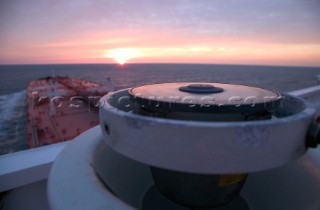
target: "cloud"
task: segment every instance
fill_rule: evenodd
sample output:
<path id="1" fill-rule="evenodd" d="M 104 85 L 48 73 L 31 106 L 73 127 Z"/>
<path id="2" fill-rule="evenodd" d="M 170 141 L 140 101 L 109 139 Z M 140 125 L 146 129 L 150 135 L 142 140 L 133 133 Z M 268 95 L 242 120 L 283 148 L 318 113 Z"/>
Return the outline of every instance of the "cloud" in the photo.
<path id="1" fill-rule="evenodd" d="M 9 53 L 14 49 L 18 49 L 22 52 L 32 47 L 39 48 L 39 47 L 58 50 L 75 49 L 82 51 L 101 51 L 106 49 L 129 48 L 154 49 L 152 51 L 162 54 L 183 51 L 192 54 L 200 54 L 220 48 L 221 52 L 234 52 L 246 46 L 259 46 L 263 44 L 273 46 L 293 45 L 302 46 L 313 45 L 313 51 L 320 43 L 320 0 L 271 0 L 267 1 L 255 0 L 138 0 L 53 0 L 0 0 L 0 44 L 1 48 Z M 304 49 L 306 54 L 310 53 L 309 48 L 294 47 L 293 49 Z"/>
<path id="2" fill-rule="evenodd" d="M 121 0 L 113 1 L 91 0 L 53 1 L 45 0 L 15 1 L 3 0 L 2 6 L 4 13 L 0 15 L 1 19 L 0 27 L 8 31 L 4 34 L 9 36 L 11 32 L 15 33 L 24 31 L 24 36 L 36 37 L 42 36 L 44 40 L 60 40 L 76 36 L 91 30 L 115 30 L 125 28 L 143 33 L 147 31 L 159 31 L 183 36 L 228 37 L 258 38 L 266 41 L 315 42 L 319 42 L 320 26 L 319 1 L 313 0 L 304 1 L 296 0 L 269 1 L 251 0 L 234 1 L 200 0 L 195 1 L 185 0 Z"/>

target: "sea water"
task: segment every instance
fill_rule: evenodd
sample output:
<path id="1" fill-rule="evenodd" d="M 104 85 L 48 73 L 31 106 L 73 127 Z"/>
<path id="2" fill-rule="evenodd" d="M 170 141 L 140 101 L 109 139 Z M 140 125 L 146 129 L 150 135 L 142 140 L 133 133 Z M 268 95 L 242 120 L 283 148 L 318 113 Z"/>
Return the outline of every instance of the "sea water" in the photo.
<path id="1" fill-rule="evenodd" d="M 27 148 L 26 127 L 26 87 L 29 81 L 49 76 L 68 76 L 88 80 L 99 83 L 106 86 L 110 77 L 115 90 L 139 85 L 155 83 L 170 82 L 208 82 L 233 83 L 261 87 L 282 92 L 286 92 L 307 87 L 312 86 L 317 84 L 315 78 L 320 72 L 320 67 L 280 67 L 274 66 L 230 65 L 192 64 L 127 64 L 123 65 L 107 64 L 84 64 L 60 65 L 0 65 L 0 154 L 3 154 L 20 150 Z"/>

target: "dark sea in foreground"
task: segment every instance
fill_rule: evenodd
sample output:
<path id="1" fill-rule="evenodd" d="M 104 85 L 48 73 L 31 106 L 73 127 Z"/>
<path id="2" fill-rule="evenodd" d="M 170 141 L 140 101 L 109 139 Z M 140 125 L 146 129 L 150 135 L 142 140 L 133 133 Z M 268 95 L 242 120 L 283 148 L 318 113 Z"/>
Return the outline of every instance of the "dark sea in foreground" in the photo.
<path id="1" fill-rule="evenodd" d="M 40 78 L 50 76 L 68 76 L 88 80 L 102 84 L 107 84 L 107 77 L 111 78 L 115 90 L 145 84 L 167 82 L 184 82 L 182 81 L 205 82 L 234 83 L 261 87 L 282 92 L 286 92 L 312 86 L 317 84 L 315 77 L 320 73 L 320 67 L 288 67 L 266 66 L 240 65 L 223 65 L 201 64 L 126 64 L 122 66 L 114 64 L 84 64 L 60 65 L 0 65 L 0 155 L 26 148 L 26 105 L 25 100 L 26 94 L 25 90 L 28 82 Z"/>

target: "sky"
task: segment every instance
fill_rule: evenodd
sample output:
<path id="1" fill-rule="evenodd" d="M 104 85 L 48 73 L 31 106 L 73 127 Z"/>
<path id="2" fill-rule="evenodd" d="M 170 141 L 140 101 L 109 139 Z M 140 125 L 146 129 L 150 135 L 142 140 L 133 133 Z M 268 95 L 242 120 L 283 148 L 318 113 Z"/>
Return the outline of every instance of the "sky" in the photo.
<path id="1" fill-rule="evenodd" d="M 201 63 L 226 64 L 280 65 L 297 66 L 320 66 L 320 0 L 68 0 L 0 0 L 0 64 L 32 64 L 77 63 Z"/>

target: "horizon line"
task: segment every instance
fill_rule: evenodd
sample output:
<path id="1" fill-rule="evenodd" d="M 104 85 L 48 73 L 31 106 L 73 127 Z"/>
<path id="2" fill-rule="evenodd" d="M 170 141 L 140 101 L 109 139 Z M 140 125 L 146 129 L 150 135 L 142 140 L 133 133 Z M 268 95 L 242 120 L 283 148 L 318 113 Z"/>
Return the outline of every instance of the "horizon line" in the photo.
<path id="1" fill-rule="evenodd" d="M 15 66 L 13 65 L 19 66 L 26 65 L 24 66 L 31 65 L 113 65 L 117 66 L 138 65 L 149 65 L 147 64 L 154 65 L 169 65 L 167 64 L 174 65 L 212 65 L 241 66 L 251 66 L 280 67 L 294 67 L 315 68 L 320 68 L 320 65 L 312 65 L 308 66 L 298 65 L 275 64 L 242 64 L 214 63 L 192 63 L 172 62 L 144 62 L 146 63 L 140 62 L 142 63 L 139 62 L 135 63 L 127 63 L 120 65 L 122 64 L 114 63 L 20 63 L 22 64 L 16 63 L 0 63 L 0 66 Z"/>

